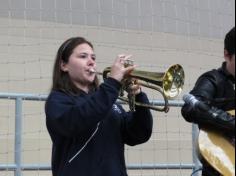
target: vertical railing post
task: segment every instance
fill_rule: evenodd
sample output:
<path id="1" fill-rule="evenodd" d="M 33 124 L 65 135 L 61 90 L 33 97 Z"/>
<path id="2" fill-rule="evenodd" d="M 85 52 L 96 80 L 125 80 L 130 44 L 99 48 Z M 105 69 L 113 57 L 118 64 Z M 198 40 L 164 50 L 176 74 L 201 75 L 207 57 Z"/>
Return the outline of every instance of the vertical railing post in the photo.
<path id="1" fill-rule="evenodd" d="M 15 161 L 16 167 L 15 174 L 13 175 L 17 176 L 21 176 L 22 175 L 21 172 L 22 160 L 21 162 L 22 156 L 21 158 L 22 144 L 22 102 L 23 104 L 22 98 L 18 97 L 16 98 L 15 107 Z"/>
<path id="2" fill-rule="evenodd" d="M 193 162 L 195 166 L 193 169 L 193 173 L 194 172 L 201 168 L 201 164 L 199 160 L 197 155 L 198 149 L 198 139 L 199 129 L 197 125 L 195 124 L 193 124 L 192 127 L 192 145 L 193 149 L 192 152 L 193 150 L 192 156 L 193 154 Z M 200 172 L 198 172 L 193 175 L 194 176 L 199 176 L 200 174 Z"/>

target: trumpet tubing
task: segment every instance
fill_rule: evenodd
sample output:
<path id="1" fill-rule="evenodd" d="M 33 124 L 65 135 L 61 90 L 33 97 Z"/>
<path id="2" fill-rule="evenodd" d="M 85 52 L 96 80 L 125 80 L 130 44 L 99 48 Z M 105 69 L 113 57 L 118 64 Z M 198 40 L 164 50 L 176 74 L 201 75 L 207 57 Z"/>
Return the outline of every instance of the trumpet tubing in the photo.
<path id="1" fill-rule="evenodd" d="M 157 91 L 157 92 L 161 93 L 165 101 L 165 106 L 162 108 L 151 105 L 144 104 L 137 102 L 135 102 L 135 104 L 141 106 L 149 108 L 158 111 L 163 111 L 168 112 L 169 108 L 168 104 L 168 100 L 176 98 L 182 91 L 183 89 L 185 78 L 185 74 L 183 69 L 181 65 L 177 64 L 176 65 L 172 65 L 166 72 L 152 72 L 139 70 L 135 70 L 130 73 L 130 75 L 127 75 L 126 80 L 132 79 L 136 79 L 140 85 Z M 102 73 L 98 72 L 95 72 L 98 74 L 103 76 L 103 80 L 107 78 L 111 70 L 111 67 L 106 67 Z M 119 99 L 126 100 L 126 98 L 122 97 Z M 122 87 L 127 87 L 127 85 L 123 85 Z M 123 84 L 127 83 L 126 82 L 125 80 Z"/>

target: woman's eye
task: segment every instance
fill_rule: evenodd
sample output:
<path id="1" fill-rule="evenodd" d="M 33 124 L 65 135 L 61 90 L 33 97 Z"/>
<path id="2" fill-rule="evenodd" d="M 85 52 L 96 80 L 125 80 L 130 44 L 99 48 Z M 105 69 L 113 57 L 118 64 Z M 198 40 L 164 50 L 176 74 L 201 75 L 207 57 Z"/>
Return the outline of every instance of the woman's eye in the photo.
<path id="1" fill-rule="evenodd" d="M 83 59 L 87 58 L 87 55 L 79 55 L 78 57 Z"/>
<path id="2" fill-rule="evenodd" d="M 96 59 L 96 55 L 82 54 L 81 54 L 76 57 L 83 59 L 87 59 L 91 57 L 91 59 L 95 61 Z"/>
<path id="3" fill-rule="evenodd" d="M 92 56 L 92 60 L 96 61 L 94 60 L 96 60 L 96 56 Z"/>

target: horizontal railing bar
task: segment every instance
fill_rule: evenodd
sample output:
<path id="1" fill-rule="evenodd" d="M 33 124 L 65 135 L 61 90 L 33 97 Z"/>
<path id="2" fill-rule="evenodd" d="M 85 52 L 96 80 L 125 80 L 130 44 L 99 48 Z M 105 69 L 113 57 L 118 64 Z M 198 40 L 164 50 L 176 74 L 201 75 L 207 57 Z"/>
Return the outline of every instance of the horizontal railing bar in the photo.
<path id="1" fill-rule="evenodd" d="M 31 165 L 22 165 L 21 168 L 22 171 L 32 171 L 39 170 L 43 171 L 41 170 L 50 171 L 51 169 L 52 168 L 48 165 L 41 165 L 37 164 L 33 165 L 33 164 Z M 0 165 L 0 171 L 15 171 L 17 168 L 18 167 L 14 164 L 8 164 L 10 165 L 6 164 L 8 165 Z"/>
<path id="2" fill-rule="evenodd" d="M 48 95 L 44 94 L 32 94 L 16 93 L 0 93 L 0 98 L 5 99 L 14 99 L 12 100 L 19 98 L 23 99 L 24 100 L 30 100 L 45 101 L 47 99 Z"/>
<path id="3" fill-rule="evenodd" d="M 140 164 L 142 165 L 136 164 L 132 164 L 127 166 L 127 169 L 132 170 L 140 170 L 138 169 L 147 170 L 152 170 L 157 169 L 161 170 L 166 169 L 164 170 L 168 169 L 170 170 L 181 169 L 191 169 L 195 168 L 195 165 L 193 164 Z"/>
<path id="4" fill-rule="evenodd" d="M 31 94 L 15 93 L 0 93 L 0 99 L 15 99 L 20 98 L 24 100 L 39 101 L 46 101 L 48 96 L 49 95 L 43 94 Z M 169 106 L 176 107 L 182 107 L 184 104 L 184 102 L 180 100 L 170 100 L 169 102 Z M 162 106 L 166 103 L 164 101 L 160 100 L 154 100 L 149 102 L 152 104 L 158 106 Z M 119 100 L 118 99 L 117 103 L 122 104 L 124 104 L 124 102 Z"/>
<path id="5" fill-rule="evenodd" d="M 15 171 L 17 167 L 16 164 L 0 164 L 0 171 Z"/>
<path id="6" fill-rule="evenodd" d="M 136 164 L 131 164 L 127 166 L 128 171 L 129 170 L 141 170 L 139 169 L 146 170 L 153 170 L 157 169 L 162 170 L 167 169 L 171 170 L 182 169 L 188 169 L 190 170 L 196 167 L 195 166 L 194 164 L 140 164 L 142 165 Z M 52 168 L 48 165 L 40 165 L 37 164 L 33 165 L 22 165 L 21 168 L 22 171 L 38 171 L 36 170 L 43 171 L 50 171 L 51 169 Z M 6 165 L 0 165 L 0 171 L 15 171 L 17 168 L 18 167 L 14 164 L 8 164 Z"/>

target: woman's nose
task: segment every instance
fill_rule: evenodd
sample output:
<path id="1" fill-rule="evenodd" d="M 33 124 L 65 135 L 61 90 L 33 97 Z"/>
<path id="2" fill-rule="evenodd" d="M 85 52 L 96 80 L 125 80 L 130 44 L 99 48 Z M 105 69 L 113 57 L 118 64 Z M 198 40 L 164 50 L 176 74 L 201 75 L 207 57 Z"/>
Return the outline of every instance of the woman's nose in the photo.
<path id="1" fill-rule="evenodd" d="M 95 65 L 96 62 L 95 61 L 93 57 L 94 56 L 89 56 L 88 63 L 88 65 Z"/>

